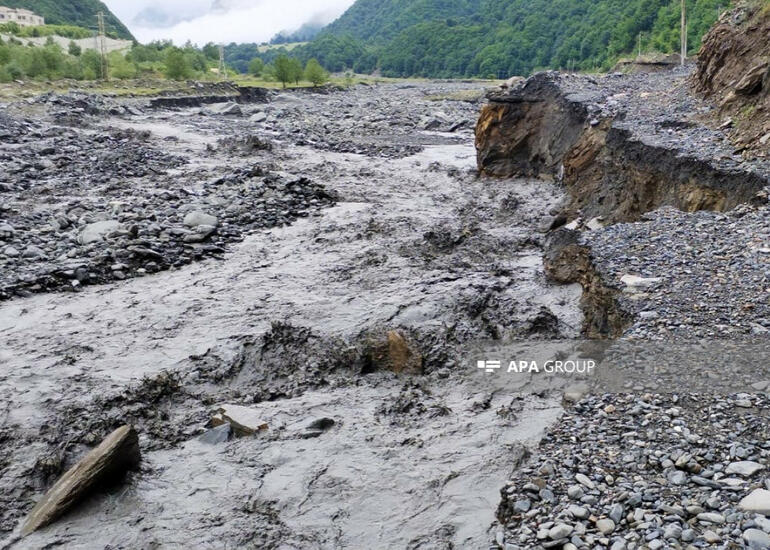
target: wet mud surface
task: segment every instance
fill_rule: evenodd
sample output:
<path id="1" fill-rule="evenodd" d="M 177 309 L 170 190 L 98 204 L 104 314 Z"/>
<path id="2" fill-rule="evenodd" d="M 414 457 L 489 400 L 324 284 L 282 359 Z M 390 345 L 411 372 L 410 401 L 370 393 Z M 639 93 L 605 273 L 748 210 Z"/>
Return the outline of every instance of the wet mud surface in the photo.
<path id="1" fill-rule="evenodd" d="M 2 147 L 3 163 L 17 166 L 3 176 L 3 245 L 21 253 L 2 257 L 4 301 L 0 306 L 0 522 L 4 548 L 426 548 L 481 548 L 489 545 L 501 486 L 562 410 L 555 392 L 533 393 L 525 380 L 505 390 L 478 374 L 466 351 L 474 341 L 573 338 L 581 332 L 580 286 L 548 283 L 543 268 L 543 224 L 563 200 L 562 190 L 548 182 L 478 179 L 471 127 L 480 104 L 439 97 L 478 88 L 476 84 L 441 84 L 363 87 L 331 94 L 281 93 L 262 104 L 240 105 L 240 114 L 223 115 L 216 107 L 163 110 L 140 104 L 57 123 L 47 102 L 7 107 L 16 129 Z M 19 540 L 18 523 L 56 478 L 112 429 L 129 422 L 139 430 L 143 468 L 117 487 L 100 492 L 54 525 Z M 225 441 L 209 428 L 211 417 L 222 404 L 248 405 L 269 425 L 268 433 Z M 422 374 L 390 373 L 399 357 L 382 358 L 379 351 L 395 332 Z M 122 167 L 95 178 L 87 168 L 89 156 L 108 158 L 116 151 Z M 56 158 L 29 176 L 33 144 L 49 144 Z M 116 222 L 98 238 L 83 245 L 84 230 L 99 222 Z"/>

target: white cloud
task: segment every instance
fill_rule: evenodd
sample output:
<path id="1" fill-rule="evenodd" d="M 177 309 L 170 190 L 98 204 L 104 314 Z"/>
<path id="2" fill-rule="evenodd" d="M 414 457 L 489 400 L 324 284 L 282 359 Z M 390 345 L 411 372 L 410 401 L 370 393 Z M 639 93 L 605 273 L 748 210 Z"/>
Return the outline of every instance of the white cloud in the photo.
<path id="1" fill-rule="evenodd" d="M 305 22 L 318 20 L 329 22 L 340 16 L 355 0 L 128 0 L 106 0 L 106 4 L 129 28 L 139 41 L 145 42 L 157 39 L 171 39 L 180 45 L 189 39 L 199 44 L 210 42 L 266 42 L 280 31 L 297 29 Z M 149 23 L 149 18 L 155 18 L 154 24 Z"/>

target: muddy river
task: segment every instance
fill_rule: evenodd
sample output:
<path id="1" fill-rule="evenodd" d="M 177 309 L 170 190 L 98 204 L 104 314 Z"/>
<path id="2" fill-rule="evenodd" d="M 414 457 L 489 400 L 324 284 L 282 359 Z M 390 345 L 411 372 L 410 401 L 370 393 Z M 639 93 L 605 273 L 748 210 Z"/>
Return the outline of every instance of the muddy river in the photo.
<path id="1" fill-rule="evenodd" d="M 476 362 L 488 345 L 575 337 L 581 328 L 580 287 L 549 284 L 542 270 L 543 225 L 562 199 L 561 189 L 541 181 L 489 180 L 476 176 L 472 122 L 450 133 L 455 119 L 474 121 L 479 102 L 452 99 L 451 93 L 476 91 L 475 84 L 364 87 L 327 95 L 279 93 L 267 105 L 247 106 L 237 120 L 201 114 L 198 108 L 101 118 L 88 131 L 128 130 L 150 133 L 147 143 L 185 160 L 158 177 L 159 185 L 196 189 L 211 176 L 260 162 L 276 173 L 305 177 L 334 195 L 335 203 L 282 226 L 250 230 L 216 255 L 167 270 L 67 292 L 53 290 L 0 302 L 0 543 L 0 548 L 131 548 L 422 549 L 487 548 L 495 539 L 495 513 L 506 478 L 562 411 L 557 393 L 533 390 L 533 380 L 525 375 L 502 384 L 479 373 Z M 53 525 L 20 539 L 19 522 L 56 478 L 114 427 L 129 422 L 138 428 L 143 465 L 120 485 L 100 491 Z M 422 359 L 422 373 L 407 375 L 371 367 L 366 346 L 390 331 L 399 331 Z M 211 415 L 224 403 L 250 406 L 270 427 L 261 435 L 223 440 L 209 431 Z M 272 141 L 272 149 L 237 155 L 216 143 L 245 132 Z M 229 205 L 203 201 L 202 209 L 215 216 Z M 447 127 L 426 123 L 438 110 Z M 251 112 L 265 113 L 267 121 L 250 122 Z M 143 188 L 152 188 L 154 175 L 140 180 Z"/>

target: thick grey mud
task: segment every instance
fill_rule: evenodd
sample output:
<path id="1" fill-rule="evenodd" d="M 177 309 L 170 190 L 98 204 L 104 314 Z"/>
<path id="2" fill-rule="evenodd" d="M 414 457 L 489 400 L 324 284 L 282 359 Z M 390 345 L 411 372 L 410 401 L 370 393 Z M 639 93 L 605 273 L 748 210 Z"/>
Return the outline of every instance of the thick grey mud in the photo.
<path id="1" fill-rule="evenodd" d="M 483 548 L 490 542 L 501 487 L 562 410 L 552 392 L 534 392 L 526 376 L 505 388 L 478 374 L 469 350 L 483 354 L 484 343 L 578 336 L 582 325 L 579 285 L 551 285 L 543 272 L 543 223 L 563 199 L 561 189 L 544 182 L 496 179 L 494 186 L 476 176 L 473 136 L 467 128 L 452 133 L 420 130 L 475 119 L 479 104 L 456 101 L 427 101 L 426 95 L 462 91 L 472 85 L 428 84 L 420 86 L 364 88 L 323 96 L 282 94 L 260 109 L 259 123 L 198 115 L 198 110 L 160 111 L 101 121 L 98 125 L 151 133 L 150 142 L 185 160 L 169 175 L 200 190 L 200 174 L 223 170 L 233 174 L 259 163 L 287 180 L 303 176 L 335 197 L 335 203 L 277 228 L 251 227 L 242 242 L 229 244 L 226 253 L 154 274 L 67 293 L 47 293 L 6 301 L 0 310 L 0 526 L 6 538 L 2 548 L 178 548 Z M 97 494 L 55 524 L 23 539 L 17 537 L 19 521 L 57 476 L 113 428 L 128 421 L 140 432 L 143 467 L 120 485 Z M 251 406 L 270 425 L 266 434 L 213 444 L 201 440 L 213 413 L 225 402 Z M 397 331 L 421 360 L 422 374 L 399 375 L 381 368 L 371 352 L 390 331 Z M 245 132 L 271 142 L 273 149 L 235 154 L 219 140 L 242 138 Z"/>

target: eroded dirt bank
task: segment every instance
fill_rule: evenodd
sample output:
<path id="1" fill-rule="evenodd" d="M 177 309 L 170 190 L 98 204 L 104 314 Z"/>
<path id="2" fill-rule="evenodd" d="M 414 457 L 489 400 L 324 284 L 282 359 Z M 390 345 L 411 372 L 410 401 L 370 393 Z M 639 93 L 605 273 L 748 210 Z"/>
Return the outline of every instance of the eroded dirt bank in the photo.
<path id="1" fill-rule="evenodd" d="M 505 550 L 559 548 L 609 548 L 613 550 L 723 548 L 770 548 L 769 452 L 766 429 L 768 412 L 766 363 L 770 346 L 770 174 L 763 137 L 768 118 L 764 110 L 766 13 L 738 20 L 740 9 L 724 17 L 706 41 L 695 79 L 688 68 L 650 74 L 591 76 L 540 73 L 512 89 L 490 94 L 475 130 L 479 171 L 495 177 L 538 176 L 545 184 L 562 183 L 569 199 L 551 221 L 545 257 L 546 272 L 553 281 L 581 284 L 585 335 L 605 342 L 603 380 L 592 380 L 590 395 L 575 395 L 575 404 L 547 432 L 531 457 L 513 473 L 501 496 L 497 545 Z M 756 118 L 742 125 L 731 117 L 740 106 L 751 108 Z M 729 108 L 702 97 L 729 94 L 735 103 Z M 713 85 L 703 88 L 703 80 L 714 77 Z"/>
<path id="2" fill-rule="evenodd" d="M 548 283 L 542 266 L 544 217 L 555 211 L 563 195 L 555 186 L 523 180 L 488 183 L 476 176 L 471 128 L 479 103 L 466 100 L 477 85 L 423 84 L 366 88 L 328 94 L 289 93 L 273 95 L 267 103 L 161 109 L 137 102 L 57 119 L 69 97 L 7 107 L 16 132 L 3 151 L 13 169 L 6 181 L 6 245 L 23 251 L 34 245 L 42 254 L 5 255 L 7 300 L 0 308 L 0 420 L 0 523 L 7 547 L 130 548 L 482 548 L 488 544 L 500 487 L 530 446 L 561 413 L 557 394 L 546 391 L 533 397 L 528 378 L 507 389 L 478 376 L 466 350 L 477 340 L 572 338 L 580 332 L 579 286 Z M 142 469 L 108 494 L 99 494 L 55 524 L 20 541 L 17 536 L 20 518 L 61 473 L 112 429 L 128 421 L 138 428 L 143 456 Z M 271 427 L 267 435 L 215 443 L 200 440 L 218 406 L 229 402 L 253 407 Z M 408 349 L 410 376 L 396 374 L 402 357 L 386 344 L 394 338 Z M 84 245 L 85 230 L 105 221 L 113 225 Z M 29 172 L 42 146 L 53 159 Z M 101 176 L 88 172 L 92 156 Z"/>

